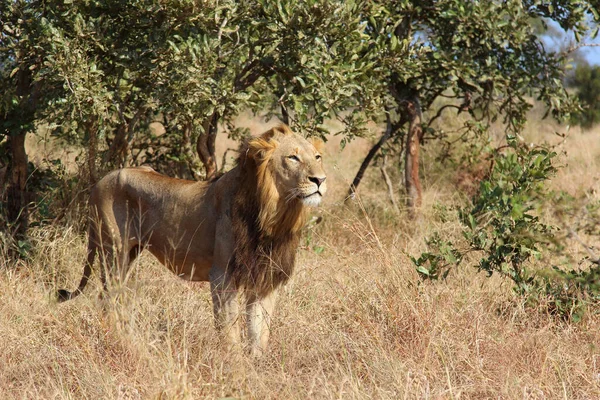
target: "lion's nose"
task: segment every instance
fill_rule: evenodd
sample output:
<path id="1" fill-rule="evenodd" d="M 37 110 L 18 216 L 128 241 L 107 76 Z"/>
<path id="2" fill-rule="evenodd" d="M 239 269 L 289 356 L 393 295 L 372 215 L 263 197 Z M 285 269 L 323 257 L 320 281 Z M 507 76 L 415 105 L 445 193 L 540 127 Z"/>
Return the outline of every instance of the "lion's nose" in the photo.
<path id="1" fill-rule="evenodd" d="M 309 181 L 314 182 L 317 186 L 318 188 L 326 179 L 326 177 L 316 177 L 312 176 L 314 177 L 308 177 Z"/>

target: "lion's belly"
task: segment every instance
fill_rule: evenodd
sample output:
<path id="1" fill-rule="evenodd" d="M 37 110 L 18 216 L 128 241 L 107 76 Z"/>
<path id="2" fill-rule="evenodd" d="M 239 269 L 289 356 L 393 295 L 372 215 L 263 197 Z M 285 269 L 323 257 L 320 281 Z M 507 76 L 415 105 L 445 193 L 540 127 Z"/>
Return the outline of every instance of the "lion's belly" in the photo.
<path id="1" fill-rule="evenodd" d="M 190 252 L 183 254 L 171 253 L 169 256 L 168 252 L 162 251 L 158 251 L 156 247 L 149 247 L 150 252 L 164 265 L 172 271 L 176 275 L 185 280 L 194 281 L 209 281 L 209 272 L 213 262 L 213 257 L 197 256 Z"/>
<path id="2" fill-rule="evenodd" d="M 214 220 L 204 217 L 198 224 L 199 217 L 190 216 L 182 217 L 172 210 L 160 210 L 162 215 L 158 215 L 158 208 L 149 213 L 144 228 L 147 246 L 146 247 L 158 260 L 175 274 L 185 280 L 198 281 L 207 281 L 210 269 L 213 263 L 214 243 Z M 152 222 L 162 218 L 160 229 L 156 228 Z"/>
<path id="3" fill-rule="evenodd" d="M 212 259 L 203 259 L 201 260 L 197 260 L 193 263 L 184 263 L 177 265 L 167 265 L 171 271 L 181 278 L 185 280 L 192 281 L 209 281 L 209 272 L 212 265 Z"/>

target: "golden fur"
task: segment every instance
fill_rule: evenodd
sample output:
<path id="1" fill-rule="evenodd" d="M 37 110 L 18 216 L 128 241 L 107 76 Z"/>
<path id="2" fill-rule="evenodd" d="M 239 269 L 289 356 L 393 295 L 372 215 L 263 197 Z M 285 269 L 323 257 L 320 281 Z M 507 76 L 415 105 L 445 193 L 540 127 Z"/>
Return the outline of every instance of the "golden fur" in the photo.
<path id="1" fill-rule="evenodd" d="M 256 185 L 259 191 L 259 196 L 260 210 L 258 219 L 261 232 L 273 236 L 285 232 L 298 233 L 304 225 L 306 221 L 306 209 L 300 201 L 287 202 L 285 206 L 281 207 L 280 204 L 281 199 L 274 183 L 274 176 L 272 172 L 269 168 L 269 162 L 279 143 L 271 137 L 276 131 L 271 130 L 268 135 L 251 140 L 247 145 L 248 153 L 242 151 L 241 162 L 245 163 L 247 158 L 254 159 L 256 163 L 256 170 L 255 175 L 257 179 L 256 183 L 249 181 L 245 184 Z M 294 135 L 286 125 L 280 128 L 285 135 Z"/>
<path id="2" fill-rule="evenodd" d="M 79 287 L 75 292 L 59 291 L 59 299 L 64 301 L 79 295 L 86 285 L 97 253 L 111 275 L 116 278 L 124 277 L 131 262 L 142 249 L 147 249 L 176 274 L 185 279 L 210 281 L 217 327 L 225 331 L 232 342 L 239 342 L 237 290 L 242 288 L 246 295 L 250 348 L 253 354 L 261 353 L 266 345 L 276 289 L 288 280 L 293 270 L 301 230 L 306 221 L 307 205 L 317 206 L 326 191 L 325 177 L 319 152 L 312 144 L 282 124 L 247 142 L 242 146 L 237 166 L 212 183 L 194 182 L 164 177 L 148 167 L 128 168 L 111 172 L 93 188 L 90 199 L 90 218 L 88 258 Z M 102 274 L 105 287 L 108 279 Z"/>

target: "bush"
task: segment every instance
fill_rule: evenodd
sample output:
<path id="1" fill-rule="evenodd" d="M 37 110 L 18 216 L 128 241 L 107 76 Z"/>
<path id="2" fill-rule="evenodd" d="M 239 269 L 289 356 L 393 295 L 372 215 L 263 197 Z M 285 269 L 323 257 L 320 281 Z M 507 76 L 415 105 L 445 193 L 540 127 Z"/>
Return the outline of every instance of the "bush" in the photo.
<path id="1" fill-rule="evenodd" d="M 600 300 L 600 262 L 591 249 L 580 240 L 577 231 L 584 231 L 588 234 L 596 234 L 600 223 L 597 204 L 585 204 L 586 222 L 571 226 L 569 216 L 573 216 L 579 208 L 575 199 L 563 193 L 553 193 L 546 188 L 545 183 L 557 171 L 552 161 L 557 154 L 545 146 L 530 147 L 513 136 L 509 136 L 507 145 L 493 154 L 493 167 L 489 176 L 483 181 L 470 206 L 460 209 L 459 214 L 464 242 L 458 244 L 442 239 L 437 234 L 426 241 L 431 251 L 422 253 L 418 258 L 411 258 L 422 279 L 445 279 L 452 267 L 461 263 L 469 251 L 482 254 L 476 267 L 490 276 L 495 273 L 513 281 L 515 292 L 525 297 L 530 304 L 546 304 L 549 311 L 568 318 L 579 319 L 583 313 L 586 305 Z M 567 260 L 563 267 L 542 265 L 546 262 L 545 255 L 554 254 L 564 258 L 569 240 L 578 240 L 591 254 L 586 260 Z M 543 222 L 540 217 L 549 210 L 553 209 L 557 226 Z M 589 268 L 572 268 L 575 262 L 588 264 Z M 533 268 L 532 260 L 538 260 L 537 265 Z"/>

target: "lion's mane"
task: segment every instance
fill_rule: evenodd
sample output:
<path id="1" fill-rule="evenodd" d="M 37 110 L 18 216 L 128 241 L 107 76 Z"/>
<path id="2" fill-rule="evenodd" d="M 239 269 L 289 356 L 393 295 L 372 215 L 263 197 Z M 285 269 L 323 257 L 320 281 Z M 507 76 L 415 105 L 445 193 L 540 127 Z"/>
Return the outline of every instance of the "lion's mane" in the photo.
<path id="1" fill-rule="evenodd" d="M 278 143 L 267 136 L 247 141 L 241 148 L 238 163 L 241 169 L 239 185 L 234 196 L 232 215 L 232 223 L 235 242 L 235 251 L 228 268 L 237 284 L 258 294 L 267 294 L 288 281 L 294 269 L 296 253 L 300 238 L 301 230 L 306 221 L 307 213 L 298 197 L 287 201 L 278 193 L 269 161 Z M 273 136 L 276 130 L 287 135 L 292 133 L 287 126 L 280 126 L 273 129 Z"/>

